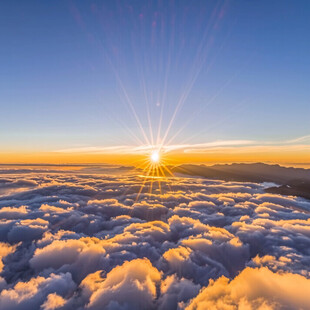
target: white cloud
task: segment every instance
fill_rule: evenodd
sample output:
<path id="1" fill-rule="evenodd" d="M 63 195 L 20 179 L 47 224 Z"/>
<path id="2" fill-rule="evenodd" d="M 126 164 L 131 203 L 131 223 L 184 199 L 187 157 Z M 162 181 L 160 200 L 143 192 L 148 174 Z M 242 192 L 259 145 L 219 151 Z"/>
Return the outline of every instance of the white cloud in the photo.
<path id="1" fill-rule="evenodd" d="M 82 173 L 71 171 L 54 171 L 52 176 L 44 171 L 39 173 L 23 171 L 22 177 L 14 170 L 15 184 L 20 179 L 29 181 L 35 188 L 29 186 L 0 198 L 0 309 L 65 309 L 133 309 L 138 307 L 148 309 L 206 308 L 217 309 L 233 308 L 259 309 L 259 307 L 280 308 L 308 308 L 304 289 L 308 289 L 310 278 L 310 230 L 309 201 L 296 197 L 264 193 L 264 185 L 251 183 L 176 177 L 162 183 L 163 195 L 157 191 L 143 193 L 138 197 L 141 179 L 131 174 L 95 174 L 92 169 Z M 294 287 L 303 287 L 299 291 Z"/>

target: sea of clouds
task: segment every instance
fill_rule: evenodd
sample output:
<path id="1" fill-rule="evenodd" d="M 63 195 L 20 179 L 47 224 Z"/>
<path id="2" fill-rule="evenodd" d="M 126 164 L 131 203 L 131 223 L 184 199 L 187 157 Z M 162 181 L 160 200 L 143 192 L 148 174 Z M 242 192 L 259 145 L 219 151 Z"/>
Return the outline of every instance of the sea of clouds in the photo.
<path id="1" fill-rule="evenodd" d="M 158 184 L 126 170 L 99 174 L 91 170 L 80 171 L 12 168 L 0 170 L 0 309 L 24 310 L 81 309 L 247 309 L 310 309 L 310 200 L 264 193 L 265 184 L 232 182 L 184 177 L 167 178 L 158 188 Z M 138 196 L 142 183 L 145 189 Z"/>

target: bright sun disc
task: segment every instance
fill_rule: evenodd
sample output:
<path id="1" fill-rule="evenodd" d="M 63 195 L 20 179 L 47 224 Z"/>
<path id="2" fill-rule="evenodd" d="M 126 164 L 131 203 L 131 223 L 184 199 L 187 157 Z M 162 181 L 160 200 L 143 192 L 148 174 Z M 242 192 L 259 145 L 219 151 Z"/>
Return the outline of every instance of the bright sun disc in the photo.
<path id="1" fill-rule="evenodd" d="M 151 161 L 154 163 L 158 163 L 160 159 L 160 157 L 158 151 L 153 151 L 151 155 Z"/>

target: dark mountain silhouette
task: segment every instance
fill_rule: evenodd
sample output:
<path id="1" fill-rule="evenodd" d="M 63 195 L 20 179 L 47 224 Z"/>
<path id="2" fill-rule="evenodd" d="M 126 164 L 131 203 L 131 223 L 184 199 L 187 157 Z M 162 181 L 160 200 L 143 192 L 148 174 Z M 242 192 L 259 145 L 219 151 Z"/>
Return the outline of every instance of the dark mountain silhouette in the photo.
<path id="1" fill-rule="evenodd" d="M 270 165 L 262 163 L 246 164 L 236 164 L 212 165 L 214 166 L 186 164 L 169 168 L 174 174 L 179 173 L 194 176 L 198 176 L 207 178 L 218 179 L 229 181 L 250 182 L 272 182 L 280 185 L 281 186 L 268 188 L 267 192 L 283 194 L 284 195 L 295 195 L 310 199 L 310 169 L 296 168 L 289 168 L 278 165 Z"/>
<path id="2" fill-rule="evenodd" d="M 267 192 L 271 193 L 275 193 L 283 195 L 291 195 L 303 197 L 310 200 L 310 181 L 306 180 L 293 180 L 289 182 L 287 183 L 289 184 L 282 185 L 278 187 L 271 187 L 266 189 Z"/>

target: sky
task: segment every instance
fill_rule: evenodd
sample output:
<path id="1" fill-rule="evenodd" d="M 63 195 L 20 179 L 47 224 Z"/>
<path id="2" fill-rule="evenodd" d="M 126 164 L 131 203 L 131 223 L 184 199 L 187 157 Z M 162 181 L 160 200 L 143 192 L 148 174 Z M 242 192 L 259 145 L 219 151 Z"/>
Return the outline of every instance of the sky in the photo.
<path id="1" fill-rule="evenodd" d="M 309 19 L 310 1 L 134 1 L 2 1 L 0 5 L 0 162 L 79 162 L 126 161 L 141 156 L 159 145 L 178 162 L 190 162 L 267 161 L 285 163 L 308 163 L 310 152 L 310 92 L 309 87 L 310 63 Z"/>

